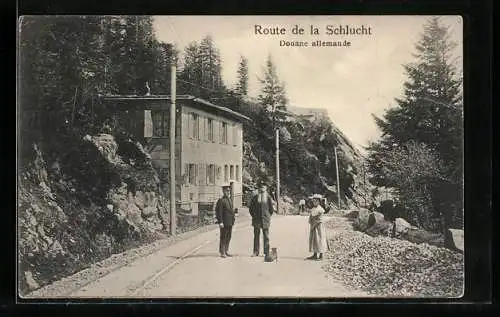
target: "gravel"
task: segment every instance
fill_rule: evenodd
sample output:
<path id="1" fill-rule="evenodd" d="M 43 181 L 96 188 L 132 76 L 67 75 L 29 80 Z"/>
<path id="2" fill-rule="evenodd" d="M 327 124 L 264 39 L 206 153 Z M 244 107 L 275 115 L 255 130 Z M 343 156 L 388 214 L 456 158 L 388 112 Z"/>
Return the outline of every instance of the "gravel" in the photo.
<path id="1" fill-rule="evenodd" d="M 326 224 L 329 229 L 329 242 L 331 250 L 326 256 L 324 269 L 351 288 L 363 290 L 373 295 L 389 297 L 459 297 L 463 294 L 464 276 L 464 263 L 463 254 L 424 243 L 419 244 L 387 237 L 372 237 L 364 233 L 351 230 L 345 218 L 336 217 L 333 221 Z"/>

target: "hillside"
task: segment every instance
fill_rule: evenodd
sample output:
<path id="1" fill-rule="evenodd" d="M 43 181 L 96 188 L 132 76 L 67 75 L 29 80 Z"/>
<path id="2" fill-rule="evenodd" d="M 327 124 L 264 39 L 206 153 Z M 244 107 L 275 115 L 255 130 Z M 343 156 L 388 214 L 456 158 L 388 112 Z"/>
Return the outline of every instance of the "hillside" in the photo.
<path id="1" fill-rule="evenodd" d="M 280 127 L 280 152 L 281 194 L 288 203 L 296 204 L 299 199 L 314 193 L 324 194 L 330 201 L 336 204 L 338 200 L 334 146 L 337 146 L 337 154 L 342 205 L 343 209 L 357 206 L 368 205 L 372 202 L 372 194 L 373 186 L 368 183 L 368 177 L 365 173 L 364 158 L 343 133 L 334 124 L 328 117 L 321 114 L 327 112 L 323 109 L 302 109 L 300 115 L 291 117 Z M 248 101 L 238 105 L 234 110 L 240 111 L 255 121 L 245 127 L 244 173 L 246 185 L 251 189 L 258 180 L 264 180 L 271 184 L 271 191 L 275 188 L 275 146 L 269 113 L 254 103 Z M 297 108 L 286 108 L 289 112 L 294 113 Z M 321 115 L 301 116 L 313 112 Z"/>
<path id="2" fill-rule="evenodd" d="M 158 191 L 156 171 L 152 168 L 148 154 L 144 152 L 141 145 L 126 139 L 116 138 L 108 134 L 101 134 L 93 136 L 87 135 L 73 143 L 68 143 L 69 150 L 64 156 L 52 161 L 40 143 L 33 143 L 30 159 L 25 158 L 28 163 L 22 166 L 19 174 L 18 217 L 20 290 L 22 294 L 85 268 L 95 262 L 143 243 L 149 242 L 165 236 L 168 225 L 168 204 Z"/>

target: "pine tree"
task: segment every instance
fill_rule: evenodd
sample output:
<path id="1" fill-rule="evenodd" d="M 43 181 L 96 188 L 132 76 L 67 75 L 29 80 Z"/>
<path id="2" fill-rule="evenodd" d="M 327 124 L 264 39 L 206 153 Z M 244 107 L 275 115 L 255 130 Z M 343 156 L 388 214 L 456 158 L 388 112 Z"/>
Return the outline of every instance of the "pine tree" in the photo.
<path id="1" fill-rule="evenodd" d="M 161 94 L 170 94 L 171 71 L 171 67 L 174 62 L 177 66 L 178 56 L 178 52 L 173 44 L 165 43 L 156 43 L 156 44 L 153 50 L 154 54 L 155 65 L 154 70 L 154 82 L 153 84 L 152 93 Z"/>
<path id="2" fill-rule="evenodd" d="M 246 96 L 248 93 L 248 60 L 245 56 L 240 56 L 240 60 L 239 65 L 237 72 L 237 78 L 236 91 L 239 95 Z"/>
<path id="3" fill-rule="evenodd" d="M 258 97 L 259 104 L 264 108 L 266 113 L 277 123 L 285 121 L 285 115 L 280 111 L 286 111 L 287 99 L 284 84 L 279 79 L 275 65 L 272 60 L 272 57 L 269 55 L 265 66 L 263 78 L 259 78 L 259 80 L 262 85 L 262 90 Z"/>
<path id="4" fill-rule="evenodd" d="M 54 132 L 66 128 L 67 124 L 73 122 L 81 104 L 86 102 L 90 95 L 95 95 L 103 85 L 105 77 L 101 70 L 105 59 L 102 53 L 103 41 L 100 17 L 91 17 L 29 17 L 24 19 L 21 31 L 21 69 L 21 108 L 25 109 L 32 108 L 42 110 L 43 122 L 50 122 L 50 124 L 42 124 L 43 133 L 47 136 Z"/>
<path id="5" fill-rule="evenodd" d="M 426 24 L 420 39 L 415 46 L 416 52 L 414 56 L 417 62 L 404 65 L 408 78 L 404 85 L 404 96 L 400 99 L 396 99 L 397 107 L 388 110 L 383 118 L 375 118 L 376 123 L 383 133 L 382 139 L 370 147 L 370 168 L 374 175 L 373 181 L 378 185 L 392 185 L 404 191 L 403 184 L 392 184 L 387 174 L 387 168 L 383 158 L 389 153 L 407 148 L 409 142 L 426 145 L 438 155 L 438 159 L 444 163 L 440 165 L 443 170 L 439 179 L 428 179 L 434 185 L 440 187 L 440 183 L 445 182 L 457 185 L 455 189 L 459 191 L 462 175 L 462 141 L 461 78 L 457 76 L 456 68 L 451 61 L 451 54 L 455 45 L 450 39 L 450 35 L 447 27 L 441 24 L 439 18 L 430 18 Z M 439 205 L 447 205 L 449 210 L 451 205 L 456 204 L 458 199 L 452 195 L 443 195 L 440 202 L 435 201 L 426 207 L 426 212 L 432 212 Z M 432 186 L 428 186 L 429 190 L 424 194 L 428 196 L 432 193 Z"/>
<path id="6" fill-rule="evenodd" d="M 198 86 L 201 85 L 201 64 L 199 61 L 199 47 L 198 42 L 194 41 L 189 43 L 184 50 L 183 59 L 183 65 L 182 70 L 179 76 L 179 88 L 178 86 L 179 93 L 188 94 L 199 95 L 200 89 Z"/>
<path id="7" fill-rule="evenodd" d="M 439 18 L 431 18 L 425 26 L 422 37 L 416 46 L 416 63 L 403 65 L 408 75 L 408 80 L 404 86 L 404 97 L 396 100 L 399 107 L 393 108 L 386 113 L 385 120 L 379 120 L 377 123 L 384 133 L 386 142 L 399 145 L 408 141 L 413 140 L 427 144 L 436 149 L 444 161 L 456 167 L 458 162 L 455 160 L 461 156 L 461 86 L 461 78 L 456 77 L 456 67 L 450 62 L 451 53 L 456 44 L 449 40 L 448 28 L 440 24 Z"/>
<path id="8" fill-rule="evenodd" d="M 201 65 L 201 82 L 202 86 L 209 88 L 216 91 L 222 89 L 221 67 L 220 52 L 216 47 L 212 37 L 208 35 L 201 40 L 199 47 L 199 58 Z"/>
<path id="9" fill-rule="evenodd" d="M 100 125 L 99 120 L 105 118 L 106 108 L 96 102 L 98 93 L 144 93 L 146 81 L 152 82 L 155 72 L 154 48 L 157 43 L 153 31 L 151 18 L 147 17 L 83 16 L 69 16 L 67 17 L 30 17 L 23 19 L 21 27 L 20 50 L 21 63 L 20 72 L 22 86 L 20 90 L 21 109 L 39 109 L 41 114 L 40 124 L 42 129 L 40 135 L 46 139 L 57 138 L 63 135 L 72 135 L 76 136 L 80 133 L 92 133 Z"/>

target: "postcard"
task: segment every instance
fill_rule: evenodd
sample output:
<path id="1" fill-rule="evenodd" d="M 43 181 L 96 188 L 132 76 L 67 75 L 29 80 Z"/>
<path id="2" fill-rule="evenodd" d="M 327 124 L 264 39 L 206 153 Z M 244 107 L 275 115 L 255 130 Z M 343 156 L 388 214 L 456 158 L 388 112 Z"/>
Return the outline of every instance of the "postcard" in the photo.
<path id="1" fill-rule="evenodd" d="M 258 16 L 23 16 L 19 19 L 18 116 L 18 207 L 17 213 L 18 295 L 24 299 L 140 298 L 191 299 L 319 298 L 335 300 L 349 298 L 461 298 L 464 292 L 463 22 L 461 16 L 321 16 Z"/>

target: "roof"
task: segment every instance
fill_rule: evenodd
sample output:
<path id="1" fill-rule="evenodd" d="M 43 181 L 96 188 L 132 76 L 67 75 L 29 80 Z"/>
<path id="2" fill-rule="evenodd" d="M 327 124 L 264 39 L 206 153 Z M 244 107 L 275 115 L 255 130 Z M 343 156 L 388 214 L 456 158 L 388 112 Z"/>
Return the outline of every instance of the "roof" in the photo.
<path id="1" fill-rule="evenodd" d="M 225 107 L 219 106 L 212 103 L 203 99 L 190 95 L 177 95 L 175 99 L 178 100 L 184 100 L 191 101 L 193 105 L 205 106 L 203 107 L 199 107 L 203 110 L 212 110 L 212 112 L 216 112 L 223 113 L 227 116 L 236 118 L 240 120 L 245 120 L 252 121 L 250 118 L 244 115 Z M 171 95 L 100 95 L 99 97 L 103 100 L 108 101 L 112 101 L 129 102 L 147 100 L 171 101 Z"/>

